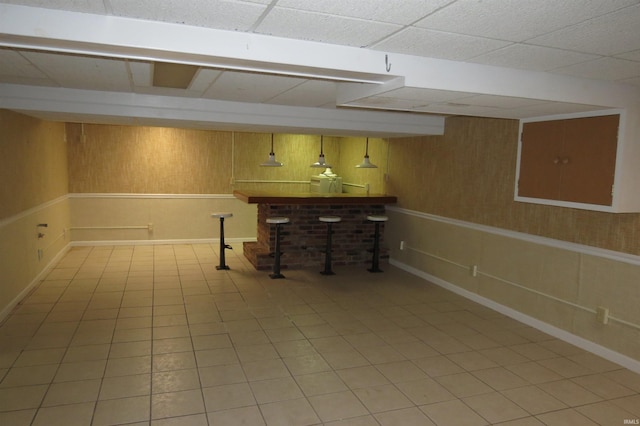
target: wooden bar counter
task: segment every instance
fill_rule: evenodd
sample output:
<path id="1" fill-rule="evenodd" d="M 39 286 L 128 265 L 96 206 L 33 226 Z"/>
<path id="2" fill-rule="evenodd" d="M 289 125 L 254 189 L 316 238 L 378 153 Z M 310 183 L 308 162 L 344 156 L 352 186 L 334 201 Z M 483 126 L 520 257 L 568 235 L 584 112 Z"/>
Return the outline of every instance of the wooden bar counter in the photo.
<path id="1" fill-rule="evenodd" d="M 275 250 L 275 228 L 266 223 L 266 218 L 280 216 L 289 217 L 290 223 L 282 226 L 282 268 L 296 269 L 317 266 L 320 271 L 323 264 L 327 225 L 318 221 L 319 216 L 339 216 L 342 220 L 333 226 L 333 266 L 367 264 L 371 263 L 371 250 L 373 246 L 374 225 L 366 219 L 368 215 L 384 215 L 385 205 L 397 203 L 397 197 L 388 195 L 374 194 L 367 195 L 363 194 L 333 193 L 328 194 L 312 193 L 283 193 L 263 191 L 236 190 L 233 195 L 244 202 L 257 205 L 257 242 L 244 242 L 244 255 L 257 270 L 270 270 L 274 260 L 269 254 Z M 388 250 L 382 249 L 381 261 L 388 259 Z M 381 237 L 385 227 L 381 226 Z"/>

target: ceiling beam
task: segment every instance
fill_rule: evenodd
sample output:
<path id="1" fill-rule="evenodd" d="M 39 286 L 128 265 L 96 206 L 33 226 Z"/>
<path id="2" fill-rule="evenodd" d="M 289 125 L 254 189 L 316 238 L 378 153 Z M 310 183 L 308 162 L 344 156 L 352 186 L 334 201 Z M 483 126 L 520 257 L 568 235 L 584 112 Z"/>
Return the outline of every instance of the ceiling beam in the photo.
<path id="1" fill-rule="evenodd" d="M 164 96 L 16 85 L 0 84 L 0 96 L 2 107 L 38 116 L 55 117 L 63 122 L 68 115 L 91 117 L 102 116 L 100 121 L 125 124 L 156 125 L 163 122 L 186 127 L 264 131 L 279 130 L 300 133 L 316 133 L 383 137 L 425 135 L 440 135 L 444 133 L 444 118 L 422 114 L 408 114 L 388 112 L 284 106 L 223 101 L 195 98 L 181 98 Z"/>

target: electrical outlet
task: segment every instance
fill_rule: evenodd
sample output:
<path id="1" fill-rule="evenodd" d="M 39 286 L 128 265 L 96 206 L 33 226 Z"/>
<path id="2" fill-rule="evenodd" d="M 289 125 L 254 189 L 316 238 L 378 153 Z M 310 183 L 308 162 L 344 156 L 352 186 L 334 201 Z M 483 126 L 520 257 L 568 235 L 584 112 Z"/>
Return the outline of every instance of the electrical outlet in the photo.
<path id="1" fill-rule="evenodd" d="M 38 249 L 37 252 L 38 261 L 41 261 L 43 258 L 43 251 L 42 249 Z"/>
<path id="2" fill-rule="evenodd" d="M 405 243 L 404 241 L 400 241 L 400 250 L 404 250 L 405 248 Z"/>
<path id="3" fill-rule="evenodd" d="M 478 270 L 478 266 L 476 265 L 472 265 L 471 269 L 470 267 L 471 274 L 473 277 L 477 277 Z"/>
<path id="4" fill-rule="evenodd" d="M 153 232 L 153 223 L 148 223 L 148 232 Z"/>
<path id="5" fill-rule="evenodd" d="M 609 316 L 609 312 L 608 308 L 599 306 L 601 307 L 597 307 L 596 312 L 596 318 L 599 323 L 604 324 L 608 324 Z"/>

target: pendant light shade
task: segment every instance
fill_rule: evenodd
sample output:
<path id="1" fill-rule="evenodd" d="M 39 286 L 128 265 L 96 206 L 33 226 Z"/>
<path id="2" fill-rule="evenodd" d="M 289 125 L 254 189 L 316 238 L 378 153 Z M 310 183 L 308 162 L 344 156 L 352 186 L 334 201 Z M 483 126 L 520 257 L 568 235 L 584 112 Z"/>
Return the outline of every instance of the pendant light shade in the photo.
<path id="1" fill-rule="evenodd" d="M 311 167 L 318 168 L 328 168 L 333 167 L 325 162 L 325 157 L 323 151 L 323 136 L 321 136 L 321 145 L 320 154 L 317 162 L 311 164 Z"/>
<path id="2" fill-rule="evenodd" d="M 260 164 L 260 166 L 271 167 L 282 167 L 283 165 L 284 164 L 275 160 L 274 145 L 274 136 L 272 132 L 271 139 L 271 149 L 270 151 L 268 160 Z"/>
<path id="3" fill-rule="evenodd" d="M 371 163 L 369 158 L 368 151 L 368 137 L 366 140 L 366 146 L 365 155 L 361 164 L 356 165 L 356 168 L 377 168 L 377 166 L 376 165 Z"/>

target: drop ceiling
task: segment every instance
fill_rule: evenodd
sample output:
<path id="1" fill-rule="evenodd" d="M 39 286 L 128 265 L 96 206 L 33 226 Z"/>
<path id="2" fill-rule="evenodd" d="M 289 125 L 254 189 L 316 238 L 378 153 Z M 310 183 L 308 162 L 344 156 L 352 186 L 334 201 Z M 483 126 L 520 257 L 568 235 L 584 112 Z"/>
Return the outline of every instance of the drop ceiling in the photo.
<path id="1" fill-rule="evenodd" d="M 46 119 L 129 124 L 171 125 L 246 130 L 272 130 L 383 135 L 442 133 L 442 116 L 461 115 L 515 119 L 639 106 L 640 95 L 640 0 L 325 0 L 319 1 L 297 0 L 0 0 L 0 106 Z"/>

